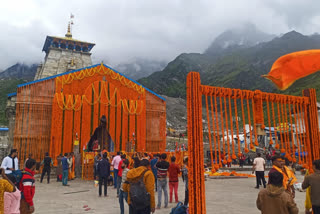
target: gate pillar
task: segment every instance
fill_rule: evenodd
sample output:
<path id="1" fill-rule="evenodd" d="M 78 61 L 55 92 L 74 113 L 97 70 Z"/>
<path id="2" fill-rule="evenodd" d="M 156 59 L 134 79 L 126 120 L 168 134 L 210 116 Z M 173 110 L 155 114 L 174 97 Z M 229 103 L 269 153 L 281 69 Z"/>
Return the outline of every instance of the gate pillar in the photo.
<path id="1" fill-rule="evenodd" d="M 202 121 L 202 98 L 201 87 L 200 74 L 196 72 L 190 72 L 187 77 L 187 105 L 188 127 L 188 143 L 189 159 L 188 163 L 189 171 L 188 170 L 189 200 L 190 205 L 189 208 L 189 214 L 205 214 L 206 212 L 205 187 L 204 168 L 203 138 Z"/>

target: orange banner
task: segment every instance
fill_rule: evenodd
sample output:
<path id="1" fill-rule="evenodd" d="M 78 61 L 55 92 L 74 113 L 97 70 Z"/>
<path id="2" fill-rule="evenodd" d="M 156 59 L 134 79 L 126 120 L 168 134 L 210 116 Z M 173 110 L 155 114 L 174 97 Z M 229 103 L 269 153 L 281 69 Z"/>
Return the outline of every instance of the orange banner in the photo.
<path id="1" fill-rule="evenodd" d="M 283 56 L 277 59 L 273 65 L 270 72 L 266 75 L 262 76 L 272 81 L 280 90 L 284 90 L 291 86 L 297 80 L 307 76 L 316 72 L 320 70 L 320 50 L 308 50 L 304 51 L 294 52 Z"/>

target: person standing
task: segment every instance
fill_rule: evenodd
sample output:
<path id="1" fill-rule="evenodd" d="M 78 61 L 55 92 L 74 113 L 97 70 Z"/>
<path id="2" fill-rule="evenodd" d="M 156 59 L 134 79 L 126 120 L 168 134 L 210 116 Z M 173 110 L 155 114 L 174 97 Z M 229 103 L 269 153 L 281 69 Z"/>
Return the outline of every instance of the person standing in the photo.
<path id="1" fill-rule="evenodd" d="M 129 164 L 129 161 L 126 159 L 124 159 L 121 164 L 122 172 L 122 177 L 121 175 L 122 180 L 120 190 L 119 197 L 119 201 L 121 214 L 124 214 L 124 198 L 127 202 L 128 194 L 128 193 L 123 191 L 123 186 L 127 178 L 127 174 L 129 170 L 128 168 Z"/>
<path id="2" fill-rule="evenodd" d="M 157 172 L 157 176 L 158 184 L 157 188 L 158 192 L 158 200 L 157 209 L 160 209 L 161 205 L 162 190 L 164 194 L 164 207 L 167 208 L 168 206 L 168 201 L 167 182 L 167 172 L 169 167 L 169 163 L 166 161 L 167 157 L 167 154 L 163 153 L 162 155 L 161 153 L 161 161 L 159 161 L 156 165 L 158 171 Z"/>
<path id="3" fill-rule="evenodd" d="M 97 169 L 98 161 L 100 161 L 101 157 L 101 154 L 97 154 L 94 159 L 94 180 L 96 180 L 97 173 Z"/>
<path id="4" fill-rule="evenodd" d="M 113 159 L 111 165 L 113 166 L 114 172 L 114 187 L 116 190 L 117 186 L 117 180 L 118 170 L 119 164 L 121 160 L 121 153 L 118 151 L 116 156 Z M 117 196 L 118 198 L 118 194 L 119 194 L 117 191 Z"/>
<path id="5" fill-rule="evenodd" d="M 124 154 L 122 154 L 121 157 L 121 161 L 119 163 L 118 168 L 117 183 L 117 196 L 119 196 L 121 186 L 122 180 L 122 164 L 125 159 L 126 159 L 126 155 Z"/>
<path id="6" fill-rule="evenodd" d="M 267 152 L 266 157 L 267 161 L 267 165 L 268 167 L 272 166 L 272 159 L 271 152 Z"/>
<path id="7" fill-rule="evenodd" d="M 15 191 L 16 190 L 15 186 L 11 181 L 6 175 L 5 173 L 5 169 L 1 168 L 1 174 L 2 178 L 0 180 L 0 213 L 3 213 L 4 211 L 4 196 L 5 192 L 11 193 Z"/>
<path id="8" fill-rule="evenodd" d="M 1 166 L 5 171 L 5 175 L 12 174 L 14 171 L 19 170 L 19 164 L 17 156 L 17 151 L 16 149 L 12 149 L 9 155 L 3 159 Z"/>
<path id="9" fill-rule="evenodd" d="M 239 167 L 243 168 L 246 157 L 245 156 L 242 152 L 241 155 L 239 159 Z"/>
<path id="10" fill-rule="evenodd" d="M 259 189 L 259 186 L 263 184 L 264 188 L 266 188 L 266 181 L 264 176 L 265 166 L 265 160 L 261 157 L 261 153 L 257 153 L 257 157 L 254 159 L 253 164 L 253 174 L 255 170 L 256 178 L 256 186 L 255 188 Z M 262 180 L 262 184 L 261 182 Z"/>
<path id="11" fill-rule="evenodd" d="M 68 173 L 69 169 L 70 161 L 68 157 L 68 153 L 65 153 L 63 158 L 61 160 L 63 173 L 62 174 L 62 185 L 65 186 L 70 186 L 66 183 L 68 183 Z"/>
<path id="12" fill-rule="evenodd" d="M 289 168 L 285 166 L 285 162 L 284 157 L 280 156 L 273 156 L 272 158 L 272 162 L 273 166 L 271 170 L 270 169 L 269 174 L 274 172 L 277 171 L 283 174 L 283 186 L 287 192 L 289 192 L 292 196 L 294 199 L 295 195 L 295 190 L 293 185 L 297 180 L 294 174 Z M 270 183 L 270 180 L 269 181 Z"/>
<path id="13" fill-rule="evenodd" d="M 309 187 L 311 187 L 311 198 L 312 210 L 314 214 L 320 214 L 320 159 L 318 160 L 313 161 L 313 167 L 314 173 L 306 176 L 302 184 L 302 188 L 305 189 L 306 189 Z"/>
<path id="14" fill-rule="evenodd" d="M 170 199 L 170 203 L 172 203 L 172 194 L 174 189 L 175 200 L 175 203 L 178 203 L 178 187 L 179 181 L 178 177 L 180 173 L 180 169 L 179 165 L 175 164 L 176 159 L 173 155 L 171 158 L 171 163 L 168 170 L 169 172 L 169 183 Z"/>
<path id="15" fill-rule="evenodd" d="M 103 158 L 99 161 L 98 160 L 97 170 L 97 174 L 99 178 L 99 197 L 101 197 L 102 193 L 102 185 L 104 185 L 104 196 L 107 197 L 107 189 L 108 179 L 110 175 L 110 164 L 108 160 L 107 159 L 107 153 L 103 154 Z"/>
<path id="16" fill-rule="evenodd" d="M 71 152 L 70 155 L 71 166 L 70 169 L 70 180 L 74 180 L 75 178 L 75 157 L 73 152 Z"/>
<path id="17" fill-rule="evenodd" d="M 22 200 L 21 198 L 20 205 L 20 210 L 21 214 L 28 214 L 33 213 L 35 209 L 34 208 L 33 198 L 35 193 L 35 179 L 34 177 L 36 165 L 36 161 L 33 159 L 29 159 L 26 163 L 25 171 L 22 176 L 19 189 L 21 190 Z"/>
<path id="18" fill-rule="evenodd" d="M 47 172 L 47 182 L 49 185 L 50 181 L 51 165 L 53 165 L 53 162 L 48 152 L 46 152 L 44 160 L 41 163 L 41 165 L 44 165 L 42 172 L 40 183 L 42 183 L 44 177 Z"/>
<path id="19" fill-rule="evenodd" d="M 184 164 L 182 171 L 182 177 L 184 181 L 185 185 L 185 198 L 184 205 L 187 206 L 188 206 L 189 199 L 188 182 L 188 157 L 185 157 L 183 162 Z"/>
<path id="20" fill-rule="evenodd" d="M 129 193 L 128 196 L 129 214 L 148 214 L 155 212 L 155 206 L 154 183 L 154 176 L 152 172 L 147 168 L 151 165 L 147 159 L 142 159 L 139 167 L 132 169 L 127 173 L 127 179 L 123 187 L 124 191 Z M 135 195 L 139 195 L 141 197 L 135 197 Z M 143 187 L 140 186 L 143 185 Z"/>
<path id="21" fill-rule="evenodd" d="M 63 157 L 62 154 L 59 154 L 56 159 L 57 159 L 57 165 L 56 170 L 57 182 L 61 182 L 62 180 L 62 173 L 63 173 L 61 160 L 62 160 Z"/>
<path id="22" fill-rule="evenodd" d="M 257 207 L 261 212 L 263 214 L 298 214 L 299 210 L 291 195 L 286 191 L 285 190 L 282 184 L 283 184 L 283 174 L 277 171 L 273 171 L 275 172 L 269 173 L 269 184 L 268 184 L 266 189 L 262 189 L 259 193 L 256 202 Z"/>
<path id="23" fill-rule="evenodd" d="M 152 172 L 153 172 L 155 179 L 155 188 L 157 192 L 157 172 L 156 163 L 158 162 L 160 154 L 159 156 L 159 154 L 155 154 L 153 159 L 152 159 L 150 163 Z"/>
<path id="24" fill-rule="evenodd" d="M 27 167 L 26 166 L 26 162 L 30 159 L 32 159 L 32 155 L 33 157 L 32 153 L 29 153 L 28 158 L 25 160 L 23 168 Z"/>

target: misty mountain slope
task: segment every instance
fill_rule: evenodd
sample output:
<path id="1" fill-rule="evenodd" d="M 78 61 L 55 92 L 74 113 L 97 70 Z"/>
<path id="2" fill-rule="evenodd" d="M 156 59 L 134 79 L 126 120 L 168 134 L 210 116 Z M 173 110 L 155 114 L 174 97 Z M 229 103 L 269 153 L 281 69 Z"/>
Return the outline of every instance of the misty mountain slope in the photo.
<path id="1" fill-rule="evenodd" d="M 213 60 L 211 56 L 207 55 L 204 55 L 196 53 L 190 53 L 188 54 L 183 54 L 179 55 L 176 59 L 168 64 L 163 71 L 156 72 L 145 78 L 140 79 L 139 82 L 149 88 L 155 91 L 160 94 L 164 94 L 168 96 L 175 97 L 185 97 L 185 83 L 187 72 L 185 71 L 197 71 L 201 73 L 205 71 L 209 67 Z"/>
<path id="2" fill-rule="evenodd" d="M 116 70 L 131 78 L 135 80 L 148 76 L 157 71 L 163 70 L 166 66 L 168 64 L 164 61 L 149 60 L 143 59 L 136 59 L 134 60 L 126 63 L 122 63 L 115 66 L 114 67 Z"/>
<path id="3" fill-rule="evenodd" d="M 256 28 L 256 26 L 250 23 L 247 23 L 247 24 L 240 26 L 236 28 L 225 31 L 216 38 L 214 40 L 204 53 L 212 55 L 217 55 L 215 54 L 221 55 L 222 52 L 238 49 L 246 48 L 254 46 L 260 43 L 265 42 L 272 40 L 275 36 L 275 35 L 268 34 L 263 32 Z"/>
<path id="4" fill-rule="evenodd" d="M 169 63 L 165 69 L 139 81 L 151 89 L 157 92 L 168 96 L 179 97 L 185 97 L 185 83 L 187 74 L 192 70 L 200 72 L 202 84 L 224 87 L 237 88 L 252 90 L 258 89 L 263 91 L 280 93 L 269 80 L 260 76 L 269 72 L 275 60 L 281 56 L 292 52 L 310 49 L 320 49 L 320 35 L 305 36 L 294 31 L 292 31 L 267 42 L 263 42 L 251 47 L 236 49 L 230 49 L 224 52 L 219 56 L 213 56 L 209 54 L 191 54 L 187 60 L 182 61 L 180 56 L 185 56 L 182 54 L 173 61 Z M 320 79 L 316 79 L 317 73 L 312 80 L 309 76 L 294 84 L 285 92 L 301 95 L 300 87 L 318 87 L 317 83 Z"/>
<path id="5" fill-rule="evenodd" d="M 37 67 L 39 65 L 35 64 L 29 65 L 18 63 L 14 64 L 16 65 L 11 66 L 5 70 L 1 72 L 0 73 L 0 79 L 11 79 L 9 78 L 18 79 L 22 79 L 27 81 L 31 81 L 34 80 L 34 77 L 36 73 Z"/>

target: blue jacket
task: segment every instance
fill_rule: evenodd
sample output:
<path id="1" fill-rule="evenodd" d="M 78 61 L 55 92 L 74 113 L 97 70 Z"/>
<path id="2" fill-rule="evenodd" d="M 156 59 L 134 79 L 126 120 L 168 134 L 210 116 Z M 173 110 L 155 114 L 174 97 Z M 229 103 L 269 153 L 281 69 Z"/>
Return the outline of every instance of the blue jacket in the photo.
<path id="1" fill-rule="evenodd" d="M 61 160 L 62 165 L 62 169 L 64 170 L 68 170 L 69 169 L 69 165 L 68 160 L 66 157 L 63 157 Z"/>
<path id="2" fill-rule="evenodd" d="M 108 178 L 110 175 L 110 164 L 108 160 L 103 158 L 102 160 L 98 161 L 97 169 L 97 173 L 99 177 L 101 177 Z"/>

